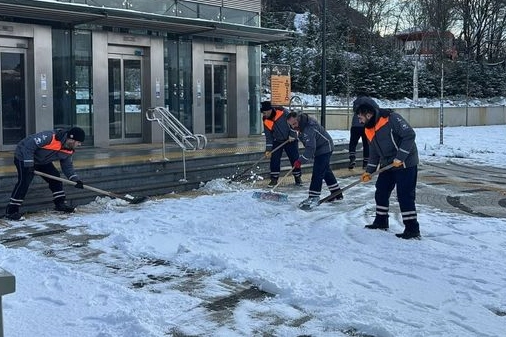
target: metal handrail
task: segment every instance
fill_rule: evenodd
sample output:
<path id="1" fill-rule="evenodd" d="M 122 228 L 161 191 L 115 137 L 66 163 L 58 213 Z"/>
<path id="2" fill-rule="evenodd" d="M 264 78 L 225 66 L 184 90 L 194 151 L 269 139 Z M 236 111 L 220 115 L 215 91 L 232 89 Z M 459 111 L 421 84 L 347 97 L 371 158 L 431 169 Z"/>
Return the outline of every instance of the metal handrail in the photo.
<path id="1" fill-rule="evenodd" d="M 183 161 L 184 181 L 186 181 L 186 172 L 185 151 L 192 151 L 204 149 L 207 144 L 207 137 L 202 134 L 194 134 L 187 128 L 167 109 L 163 107 L 155 107 L 153 108 L 149 108 L 146 112 L 146 117 L 148 121 L 154 122 L 156 121 L 164 132 L 162 154 L 165 160 L 168 160 L 165 151 L 165 133 L 171 137 L 174 141 L 183 151 Z"/>
<path id="2" fill-rule="evenodd" d="M 296 111 L 295 106 L 299 105 L 299 109 L 297 109 L 297 111 L 302 112 L 304 107 L 304 104 L 300 96 L 297 96 L 295 95 L 291 97 L 289 103 L 289 110 L 292 111 Z M 297 103 L 294 102 L 297 101 Z"/>
<path id="3" fill-rule="evenodd" d="M 183 150 L 192 151 L 199 149 L 204 149 L 207 144 L 207 139 L 205 135 L 199 134 L 194 134 L 189 130 L 167 109 L 163 107 L 157 107 L 153 108 L 149 108 L 146 113 L 147 121 L 156 121 L 160 126 Z"/>

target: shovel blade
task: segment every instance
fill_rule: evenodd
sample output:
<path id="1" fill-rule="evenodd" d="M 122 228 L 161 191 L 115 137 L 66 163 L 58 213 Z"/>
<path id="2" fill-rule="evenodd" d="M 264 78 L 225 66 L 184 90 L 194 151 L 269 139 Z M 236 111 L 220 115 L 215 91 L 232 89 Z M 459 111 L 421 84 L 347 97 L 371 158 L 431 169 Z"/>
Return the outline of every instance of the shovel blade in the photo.
<path id="1" fill-rule="evenodd" d="M 288 195 L 280 193 L 272 192 L 254 192 L 253 194 L 253 198 L 264 200 L 274 201 L 281 202 L 287 202 L 288 200 Z"/>
<path id="2" fill-rule="evenodd" d="M 149 198 L 146 196 L 139 196 L 135 197 L 128 194 L 120 198 L 130 203 L 131 204 L 138 204 L 143 202 L 147 200 Z"/>
<path id="3" fill-rule="evenodd" d="M 147 200 L 148 198 L 145 196 L 141 196 L 139 197 L 134 197 L 134 198 L 129 200 L 129 203 L 134 204 L 138 204 L 143 202 Z"/>

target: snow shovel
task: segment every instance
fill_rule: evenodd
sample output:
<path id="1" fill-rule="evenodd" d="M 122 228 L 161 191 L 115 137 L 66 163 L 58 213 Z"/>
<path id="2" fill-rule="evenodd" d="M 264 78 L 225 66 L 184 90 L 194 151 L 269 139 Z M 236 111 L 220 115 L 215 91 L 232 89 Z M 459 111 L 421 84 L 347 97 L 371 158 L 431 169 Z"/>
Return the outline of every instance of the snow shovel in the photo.
<path id="1" fill-rule="evenodd" d="M 317 206 L 331 199 L 349 189 L 361 183 L 361 182 L 360 178 L 358 180 L 342 188 L 339 192 L 335 192 L 318 201 L 318 202 Z M 390 164 L 372 173 L 371 172 L 371 176 L 381 173 L 393 167 L 393 163 Z"/>
<path id="2" fill-rule="evenodd" d="M 128 195 L 123 196 L 115 193 L 103 190 L 87 185 L 83 185 L 83 188 L 92 191 L 105 195 L 110 196 L 108 197 L 124 200 L 132 204 L 138 204 L 143 202 L 147 200 L 147 196 L 135 197 Z M 40 176 L 55 180 L 75 186 L 76 182 L 44 173 L 36 170 L 35 169 L 34 173 Z"/>
<path id="3" fill-rule="evenodd" d="M 229 182 L 230 183 L 236 181 L 249 171 L 253 169 L 257 164 L 265 158 L 265 155 L 261 155 L 263 156 L 261 157 L 250 166 L 237 175 L 231 178 Z M 280 149 L 290 141 L 289 139 L 287 140 L 275 148 L 271 151 L 271 154 L 279 150 Z"/>
<path id="4" fill-rule="evenodd" d="M 290 175 L 294 169 L 294 167 L 292 167 L 278 182 L 270 191 L 266 192 L 255 192 L 253 193 L 253 197 L 258 199 L 274 201 L 285 202 L 289 201 L 288 200 L 288 195 L 283 193 L 274 192 L 274 191 L 288 175 Z"/>

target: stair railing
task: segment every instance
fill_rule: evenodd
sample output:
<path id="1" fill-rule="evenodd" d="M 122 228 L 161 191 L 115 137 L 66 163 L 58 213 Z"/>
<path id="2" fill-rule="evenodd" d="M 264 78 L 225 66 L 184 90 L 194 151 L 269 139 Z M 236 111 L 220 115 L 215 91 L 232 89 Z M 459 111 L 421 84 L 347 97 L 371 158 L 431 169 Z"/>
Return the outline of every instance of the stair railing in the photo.
<path id="1" fill-rule="evenodd" d="M 186 176 L 186 151 L 192 151 L 204 149 L 207 144 L 207 139 L 205 135 L 199 134 L 194 134 L 187 128 L 167 109 L 163 107 L 156 107 L 150 108 L 146 111 L 146 117 L 148 121 L 157 122 L 164 133 L 162 138 L 163 146 L 162 153 L 164 160 L 169 160 L 166 155 L 165 134 L 170 136 L 173 141 L 182 149 L 183 165 L 183 173 L 184 177 L 181 181 L 187 181 Z"/>

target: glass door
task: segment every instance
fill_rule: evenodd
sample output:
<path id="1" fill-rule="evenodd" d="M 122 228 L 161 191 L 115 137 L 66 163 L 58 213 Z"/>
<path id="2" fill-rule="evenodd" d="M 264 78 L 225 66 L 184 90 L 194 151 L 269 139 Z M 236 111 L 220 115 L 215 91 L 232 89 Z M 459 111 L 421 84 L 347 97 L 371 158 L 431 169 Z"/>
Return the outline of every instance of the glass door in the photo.
<path id="1" fill-rule="evenodd" d="M 109 138 L 121 142 L 140 142 L 142 137 L 142 72 L 141 65 L 142 57 L 129 55 L 110 55 L 108 61 L 109 95 Z"/>
<path id="2" fill-rule="evenodd" d="M 15 145 L 26 136 L 27 129 L 26 124 L 26 58 L 24 50 L 6 49 L 0 48 L 0 89 L 1 105 L 0 110 L 1 118 L 2 148 L 6 145 Z"/>
<path id="3" fill-rule="evenodd" d="M 228 68 L 227 64 L 221 64 L 217 62 L 205 64 L 204 75 L 205 112 L 205 133 L 227 136 L 228 128 L 228 110 L 227 106 L 228 76 Z"/>

